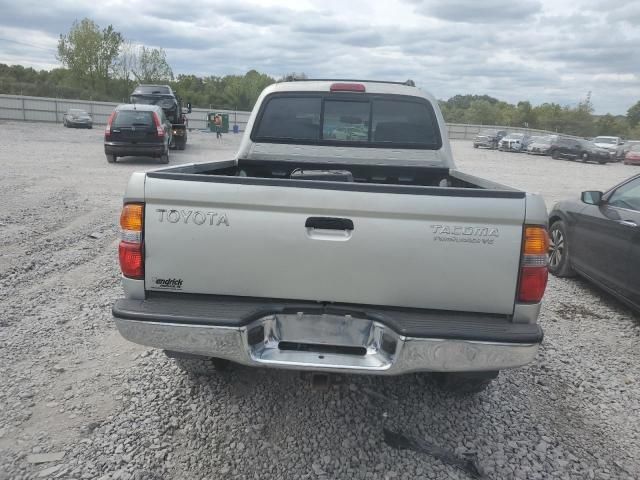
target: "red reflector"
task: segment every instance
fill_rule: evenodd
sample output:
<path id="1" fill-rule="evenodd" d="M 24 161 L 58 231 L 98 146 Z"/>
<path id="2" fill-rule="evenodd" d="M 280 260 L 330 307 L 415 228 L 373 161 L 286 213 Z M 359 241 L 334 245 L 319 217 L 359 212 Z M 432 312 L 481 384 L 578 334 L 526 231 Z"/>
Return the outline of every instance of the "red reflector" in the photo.
<path id="1" fill-rule="evenodd" d="M 119 245 L 119 259 L 121 270 L 124 276 L 136 279 L 142 279 L 144 276 L 144 260 L 142 250 L 142 243 L 134 243 L 121 241 Z"/>
<path id="2" fill-rule="evenodd" d="M 366 92 L 364 84 L 350 83 L 335 83 L 331 85 L 330 90 L 332 92 Z"/>
<path id="3" fill-rule="evenodd" d="M 153 112 L 153 116 L 155 124 L 157 131 L 157 137 L 159 138 L 163 138 L 165 134 L 164 129 L 160 121 L 160 119 L 157 113 Z"/>
<path id="4" fill-rule="evenodd" d="M 548 271 L 547 267 L 532 267 L 522 266 L 520 273 L 520 280 L 519 285 L 518 300 L 522 302 L 533 303 L 537 303 L 541 301 L 546 287 L 548 276 Z"/>
<path id="5" fill-rule="evenodd" d="M 112 123 L 115 118 L 116 114 L 116 111 L 113 111 L 108 118 L 106 127 L 105 128 L 105 138 L 106 138 L 110 137 L 111 133 L 111 129 Z"/>

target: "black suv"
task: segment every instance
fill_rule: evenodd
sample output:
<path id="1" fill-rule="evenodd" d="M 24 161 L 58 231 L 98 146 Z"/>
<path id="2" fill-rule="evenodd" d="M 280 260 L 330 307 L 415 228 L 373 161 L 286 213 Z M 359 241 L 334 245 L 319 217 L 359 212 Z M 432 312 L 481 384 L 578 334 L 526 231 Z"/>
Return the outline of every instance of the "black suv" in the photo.
<path id="1" fill-rule="evenodd" d="M 565 137 L 561 137 L 552 142 L 549 150 L 553 159 L 565 158 L 564 159 L 580 160 L 584 162 L 591 161 L 597 162 L 601 164 L 605 164 L 611 159 L 608 151 L 595 145 L 590 141 Z"/>
<path id="2" fill-rule="evenodd" d="M 137 86 L 130 95 L 130 102 L 133 104 L 144 104 L 161 106 L 168 120 L 172 125 L 172 142 L 169 147 L 184 151 L 187 141 L 187 119 L 185 113 L 191 113 L 191 104 L 188 102 L 186 112 L 183 112 L 181 98 L 176 95 L 169 85 L 160 85 L 142 84 Z"/>
<path id="3" fill-rule="evenodd" d="M 162 163 L 169 163 L 169 146 L 171 141 L 172 131 L 171 125 L 167 119 L 161 107 L 156 105 L 130 104 L 118 106 L 110 116 L 105 130 L 104 143 L 105 154 L 109 163 L 116 163 L 117 157 L 128 156 L 148 156 L 159 158 Z"/>
<path id="4" fill-rule="evenodd" d="M 474 138 L 473 145 L 474 148 L 483 147 L 494 149 L 498 149 L 499 141 L 508 134 L 505 130 L 486 130 L 481 132 Z"/>

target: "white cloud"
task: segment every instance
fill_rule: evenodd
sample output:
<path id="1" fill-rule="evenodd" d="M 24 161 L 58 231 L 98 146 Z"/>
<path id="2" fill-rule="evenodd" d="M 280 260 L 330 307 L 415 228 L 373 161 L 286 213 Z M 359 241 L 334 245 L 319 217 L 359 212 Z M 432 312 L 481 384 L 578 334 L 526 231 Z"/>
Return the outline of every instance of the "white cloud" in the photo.
<path id="1" fill-rule="evenodd" d="M 636 47 L 640 45 L 639 8 L 637 0 L 621 1 L 612 6 L 607 0 L 483 0 L 390 0 L 374 2 L 365 0 L 284 0 L 191 0 L 187 2 L 170 0 L 81 2 L 60 0 L 51 5 L 29 0 L 19 2 L 0 0 L 0 62 L 50 68 L 56 65 L 55 50 L 58 34 L 67 32 L 73 21 L 87 16 L 102 26 L 112 24 L 130 40 L 165 49 L 175 72 L 208 75 L 243 73 L 252 68 L 276 76 L 295 71 L 318 77 L 358 77 L 400 80 L 410 78 L 442 99 L 458 93 L 488 94 L 510 102 L 528 99 L 535 103 L 554 101 L 563 104 L 575 104 L 591 90 L 597 112 L 623 113 L 640 98 L 640 66 Z"/>

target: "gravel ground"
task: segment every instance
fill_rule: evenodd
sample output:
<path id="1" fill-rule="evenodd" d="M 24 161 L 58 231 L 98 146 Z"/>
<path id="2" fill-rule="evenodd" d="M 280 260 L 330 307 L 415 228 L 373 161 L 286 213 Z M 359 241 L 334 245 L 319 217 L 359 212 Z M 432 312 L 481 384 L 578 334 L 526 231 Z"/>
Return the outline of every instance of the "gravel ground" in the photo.
<path id="1" fill-rule="evenodd" d="M 440 392 L 426 374 L 391 378 L 347 376 L 327 391 L 312 390 L 297 373 L 234 367 L 210 378 L 189 378 L 160 352 L 125 342 L 114 329 L 109 307 L 121 294 L 116 256 L 118 212 L 126 181 L 132 171 L 157 167 L 152 161 L 132 160 L 109 166 L 102 153 L 101 130 L 69 130 L 50 124 L 1 123 L 0 150 L 0 400 L 0 479 L 46 478 L 105 479 L 305 478 L 312 479 L 473 479 L 472 471 L 452 464 L 452 454 L 473 460 L 489 479 L 640 479 L 640 364 L 638 319 L 620 304 L 583 281 L 551 279 L 541 318 L 546 337 L 535 364 L 502 374 L 486 392 L 462 399 Z M 588 165 L 508 153 L 472 149 L 469 141 L 452 144 L 461 170 L 546 195 L 548 204 L 586 189 L 604 189 L 640 170 L 619 164 Z M 210 134 L 193 132 L 186 151 L 172 153 L 171 164 L 231 157 L 239 138 L 226 135 L 220 143 Z M 385 438 L 385 429 L 413 439 L 411 449 Z M 419 447 L 435 445 L 441 450 Z"/>

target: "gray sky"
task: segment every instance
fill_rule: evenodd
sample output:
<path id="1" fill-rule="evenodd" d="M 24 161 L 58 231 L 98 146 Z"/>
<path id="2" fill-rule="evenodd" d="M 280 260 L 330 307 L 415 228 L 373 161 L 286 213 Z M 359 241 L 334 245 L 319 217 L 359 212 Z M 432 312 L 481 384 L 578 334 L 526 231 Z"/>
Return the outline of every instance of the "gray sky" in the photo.
<path id="1" fill-rule="evenodd" d="M 414 79 L 419 86 L 444 99 L 456 94 L 488 94 L 506 101 L 531 100 L 534 104 L 553 102 L 573 106 L 591 90 L 596 113 L 622 114 L 640 98 L 640 0 L 298 0 L 294 1 L 198 0 L 54 1 L 0 0 L 0 62 L 48 69 L 58 66 L 55 56 L 58 34 L 67 32 L 74 20 L 89 17 L 103 27 L 111 24 L 129 40 L 164 49 L 175 73 L 206 75 L 242 74 L 252 68 L 277 77 L 290 72 L 304 72 L 311 77 L 337 77 L 397 80 Z"/>

